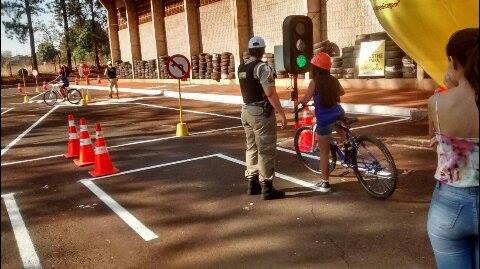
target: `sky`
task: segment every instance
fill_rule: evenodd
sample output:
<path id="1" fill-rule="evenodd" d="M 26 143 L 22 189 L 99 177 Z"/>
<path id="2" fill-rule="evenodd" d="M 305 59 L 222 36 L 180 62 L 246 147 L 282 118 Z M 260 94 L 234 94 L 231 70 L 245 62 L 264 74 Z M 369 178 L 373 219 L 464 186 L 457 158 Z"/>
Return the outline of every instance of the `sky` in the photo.
<path id="1" fill-rule="evenodd" d="M 12 56 L 19 55 L 30 55 L 30 53 L 29 38 L 27 36 L 27 41 L 23 44 L 22 44 L 17 40 L 8 39 L 5 34 L 5 30 L 3 24 L 3 22 L 1 25 L 1 51 L 5 51 L 7 50 L 12 52 Z M 47 22 L 53 19 L 53 15 L 51 13 L 47 13 L 43 16 L 39 17 L 33 17 L 32 20 L 41 20 L 45 22 Z M 35 40 L 38 45 L 39 38 L 38 35 L 35 35 Z M 3 21 L 4 16 L 2 14 L 2 21 Z"/>

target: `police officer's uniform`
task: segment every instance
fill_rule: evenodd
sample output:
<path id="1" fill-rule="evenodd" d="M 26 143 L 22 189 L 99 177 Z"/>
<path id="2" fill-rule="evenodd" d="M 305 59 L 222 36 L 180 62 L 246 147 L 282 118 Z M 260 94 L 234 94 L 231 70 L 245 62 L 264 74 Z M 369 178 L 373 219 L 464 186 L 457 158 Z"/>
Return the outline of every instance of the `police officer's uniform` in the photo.
<path id="1" fill-rule="evenodd" d="M 242 107 L 241 118 L 246 136 L 246 167 L 245 176 L 249 182 L 248 194 L 259 194 L 261 190 L 264 199 L 269 199 L 280 198 L 284 196 L 283 192 L 273 189 L 272 182 L 274 175 L 274 168 L 276 152 L 276 145 L 277 137 L 275 113 L 266 96 L 264 90 L 269 87 L 275 86 L 273 69 L 264 62 L 254 57 L 251 57 L 238 66 L 238 76 L 244 103 Z M 260 48 L 265 47 L 263 39 L 254 36 L 249 43 L 249 48 L 256 47 Z"/>
<path id="2" fill-rule="evenodd" d="M 104 74 L 105 75 L 107 76 L 110 83 L 110 92 L 109 97 L 112 98 L 113 91 L 113 87 L 115 87 L 116 91 L 116 96 L 118 99 L 118 87 L 117 80 L 118 82 L 116 71 L 116 69 L 112 64 L 110 60 Z"/>

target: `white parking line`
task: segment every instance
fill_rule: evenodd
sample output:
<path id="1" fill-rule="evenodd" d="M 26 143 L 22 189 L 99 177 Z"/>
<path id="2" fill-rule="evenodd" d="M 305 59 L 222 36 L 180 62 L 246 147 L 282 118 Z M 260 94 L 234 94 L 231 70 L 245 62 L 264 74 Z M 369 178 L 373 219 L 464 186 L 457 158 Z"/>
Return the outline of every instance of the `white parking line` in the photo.
<path id="1" fill-rule="evenodd" d="M 130 213 L 107 194 L 90 180 L 81 180 L 80 182 L 86 186 L 90 190 L 124 221 L 128 225 L 138 234 L 146 241 L 149 241 L 158 238 L 158 236 L 143 224 L 134 216 Z"/>
<path id="2" fill-rule="evenodd" d="M 6 111 L 1 112 L 1 116 L 2 115 L 14 109 L 15 108 L 9 108 L 5 110 Z M 2 109 L 3 109 L 3 108 L 2 107 Z"/>
<path id="3" fill-rule="evenodd" d="M 37 98 L 39 96 L 45 94 L 43 93 L 44 92 L 40 93 L 29 99 L 31 100 L 27 102 L 29 103 L 32 103 L 36 97 Z M 37 100 L 42 102 L 44 100 Z"/>
<path id="4" fill-rule="evenodd" d="M 26 130 L 22 133 L 16 138 L 12 141 L 4 148 L 1 151 L 0 157 L 1 156 L 2 156 L 13 146 L 18 142 L 27 134 L 36 126 L 41 122 L 50 114 L 58 108 L 58 106 L 55 106 L 50 110 L 33 124 Z"/>
<path id="5" fill-rule="evenodd" d="M 14 193 L 7 194 L 1 195 L 4 201 L 5 205 L 12 227 L 15 238 L 23 264 L 24 268 L 42 268 L 37 254 L 34 246 L 20 212 L 16 202 L 14 198 Z"/>
<path id="6" fill-rule="evenodd" d="M 220 117 L 235 119 L 242 119 L 239 117 L 226 115 L 214 113 L 204 112 L 200 111 L 188 110 L 184 109 L 181 111 L 188 112 L 198 114 L 202 114 Z M 150 104 L 138 103 L 137 104 L 146 106 L 160 108 L 165 109 L 174 110 L 178 111 L 180 109 L 166 106 L 154 105 Z"/>

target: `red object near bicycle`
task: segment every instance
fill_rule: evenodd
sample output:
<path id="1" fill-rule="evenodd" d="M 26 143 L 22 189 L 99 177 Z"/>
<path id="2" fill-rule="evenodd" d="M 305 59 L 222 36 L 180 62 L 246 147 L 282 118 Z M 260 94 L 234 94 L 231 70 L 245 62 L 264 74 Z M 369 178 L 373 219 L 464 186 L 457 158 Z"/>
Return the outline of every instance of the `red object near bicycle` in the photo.
<path id="1" fill-rule="evenodd" d="M 305 126 L 313 125 L 313 121 L 314 117 L 313 113 L 309 108 L 309 106 L 305 106 L 305 109 L 303 111 L 302 118 L 302 125 Z"/>
<path id="2" fill-rule="evenodd" d="M 310 130 L 306 130 L 300 133 L 298 145 L 301 152 L 311 152 L 312 148 L 313 132 Z"/>

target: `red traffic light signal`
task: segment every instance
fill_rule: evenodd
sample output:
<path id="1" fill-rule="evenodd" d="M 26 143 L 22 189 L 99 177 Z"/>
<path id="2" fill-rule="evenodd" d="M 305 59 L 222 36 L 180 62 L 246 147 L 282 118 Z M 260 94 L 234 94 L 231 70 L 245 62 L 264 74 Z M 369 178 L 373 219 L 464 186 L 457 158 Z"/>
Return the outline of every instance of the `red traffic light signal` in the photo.
<path id="1" fill-rule="evenodd" d="M 285 70 L 289 73 L 294 74 L 300 74 L 308 72 L 310 67 L 310 59 L 312 58 L 313 50 L 313 25 L 311 20 L 308 16 L 296 15 L 292 15 L 285 18 L 282 29 L 283 35 L 283 53 Z"/>

